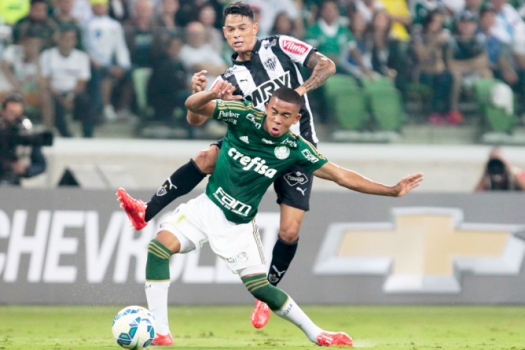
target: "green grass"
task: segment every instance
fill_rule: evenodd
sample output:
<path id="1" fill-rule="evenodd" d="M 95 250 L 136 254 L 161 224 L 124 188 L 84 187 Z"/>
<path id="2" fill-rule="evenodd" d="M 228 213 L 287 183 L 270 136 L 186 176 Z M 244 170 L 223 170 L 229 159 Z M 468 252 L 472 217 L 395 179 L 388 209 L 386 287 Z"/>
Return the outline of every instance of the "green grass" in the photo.
<path id="1" fill-rule="evenodd" d="M 354 339 L 356 348 L 399 350 L 448 349 L 525 350 L 525 307 L 389 307 L 305 306 L 304 309 L 318 325 L 325 329 L 347 331 Z M 21 349 L 72 350 L 83 349 L 119 349 L 111 334 L 111 319 L 121 307 L 66 307 L 0 306 L 0 349 L 16 350 Z M 272 314 L 268 325 L 261 330 L 253 329 L 249 322 L 250 306 L 221 307 L 170 307 L 170 323 L 175 343 L 173 349 L 293 349 L 316 348 L 302 333 L 292 325 Z"/>

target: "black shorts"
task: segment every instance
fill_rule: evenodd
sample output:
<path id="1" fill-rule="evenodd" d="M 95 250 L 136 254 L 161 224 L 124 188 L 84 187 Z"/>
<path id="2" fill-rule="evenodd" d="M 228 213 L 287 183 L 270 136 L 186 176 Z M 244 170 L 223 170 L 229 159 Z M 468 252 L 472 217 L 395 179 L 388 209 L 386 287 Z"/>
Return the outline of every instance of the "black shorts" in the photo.
<path id="1" fill-rule="evenodd" d="M 313 180 L 313 175 L 301 166 L 293 165 L 281 173 L 280 173 L 274 183 L 274 189 L 277 195 L 277 204 L 285 204 L 291 207 L 306 211 L 309 211 L 309 203 Z M 221 139 L 210 144 L 217 146 L 220 150 L 223 140 Z"/>

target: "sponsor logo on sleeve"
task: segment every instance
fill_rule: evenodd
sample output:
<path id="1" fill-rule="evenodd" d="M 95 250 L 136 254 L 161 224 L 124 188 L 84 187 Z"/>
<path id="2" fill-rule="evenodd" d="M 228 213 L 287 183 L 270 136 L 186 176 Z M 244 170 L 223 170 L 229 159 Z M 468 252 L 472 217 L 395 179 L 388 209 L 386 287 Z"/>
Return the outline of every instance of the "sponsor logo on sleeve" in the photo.
<path id="1" fill-rule="evenodd" d="M 310 150 L 306 149 L 305 149 L 301 152 L 305 158 L 309 161 L 313 163 L 315 163 L 319 161 L 319 158 L 310 152 Z"/>
<path id="2" fill-rule="evenodd" d="M 294 54 L 301 55 L 305 55 L 308 51 L 308 47 L 304 44 L 300 42 L 289 40 L 283 40 L 283 44 L 282 45 L 284 50 Z"/>

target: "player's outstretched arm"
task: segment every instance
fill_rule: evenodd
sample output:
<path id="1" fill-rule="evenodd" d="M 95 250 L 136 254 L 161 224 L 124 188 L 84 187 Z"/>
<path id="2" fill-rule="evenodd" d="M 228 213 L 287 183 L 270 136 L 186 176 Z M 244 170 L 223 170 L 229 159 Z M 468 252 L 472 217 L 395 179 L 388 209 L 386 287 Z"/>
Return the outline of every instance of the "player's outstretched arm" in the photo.
<path id="1" fill-rule="evenodd" d="M 329 162 L 313 172 L 313 175 L 324 179 L 333 181 L 339 185 L 358 192 L 369 194 L 397 197 L 403 196 L 411 190 L 419 185 L 423 179 L 423 173 L 418 173 L 404 177 L 401 181 L 394 186 L 387 186 L 369 179 L 356 172 L 343 168 L 333 163 Z"/>
<path id="2" fill-rule="evenodd" d="M 336 72 L 336 67 L 334 62 L 325 56 L 317 52 L 312 53 L 306 63 L 306 67 L 313 69 L 311 76 L 300 86 L 295 90 L 302 96 L 308 92 L 313 90 L 324 84 L 328 78 Z"/>
<path id="3" fill-rule="evenodd" d="M 220 81 L 213 86 L 209 91 L 202 91 L 192 95 L 186 100 L 185 105 L 188 110 L 193 113 L 188 113 L 187 118 L 188 122 L 192 125 L 201 125 L 208 119 L 212 118 L 216 107 L 216 99 L 229 100 L 237 100 L 242 99 L 243 96 L 233 95 L 235 88 L 228 81 Z"/>

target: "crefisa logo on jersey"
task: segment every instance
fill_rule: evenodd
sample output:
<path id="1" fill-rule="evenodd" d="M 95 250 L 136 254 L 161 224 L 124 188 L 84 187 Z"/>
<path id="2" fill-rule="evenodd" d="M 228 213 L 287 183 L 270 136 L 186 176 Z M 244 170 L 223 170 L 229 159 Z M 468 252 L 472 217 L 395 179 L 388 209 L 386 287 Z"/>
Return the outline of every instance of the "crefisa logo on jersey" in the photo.
<path id="1" fill-rule="evenodd" d="M 283 160 L 289 157 L 290 153 L 290 151 L 288 147 L 283 145 L 275 147 L 274 152 L 275 155 L 278 159 Z"/>
<path id="2" fill-rule="evenodd" d="M 273 56 L 269 58 L 262 64 L 268 69 L 274 71 L 276 68 L 277 64 L 277 60 L 275 56 Z"/>

